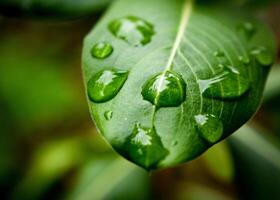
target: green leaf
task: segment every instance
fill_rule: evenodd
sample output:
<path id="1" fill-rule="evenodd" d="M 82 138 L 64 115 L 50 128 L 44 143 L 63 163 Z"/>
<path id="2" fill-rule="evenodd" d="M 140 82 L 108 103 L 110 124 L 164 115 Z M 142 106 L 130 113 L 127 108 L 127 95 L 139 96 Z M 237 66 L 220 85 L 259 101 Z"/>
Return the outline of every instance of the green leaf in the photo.
<path id="1" fill-rule="evenodd" d="M 69 19 L 90 15 L 105 8 L 110 2 L 112 0 L 78 0 L 80 1 L 72 0 L 58 0 L 60 1 L 54 0 L 1 0 L 0 5 L 0 14 L 8 16 L 29 16 L 57 18 Z"/>
<path id="2" fill-rule="evenodd" d="M 31 130 L 45 127 L 46 128 L 59 122 L 63 118 L 74 115 L 79 116 L 87 109 L 78 90 L 72 90 L 77 85 L 71 78 L 71 70 L 73 70 L 68 61 L 61 62 L 61 57 L 55 57 L 51 55 L 58 52 L 56 45 L 49 44 L 48 40 L 40 32 L 38 26 L 31 26 L 35 31 L 22 31 L 19 33 L 14 33 L 10 32 L 0 38 L 0 81 L 1 115 L 5 118 L 1 121 L 8 126 L 8 130 L 14 129 L 17 134 L 22 133 L 26 133 Z M 56 42 L 57 47 L 63 44 Z M 44 45 L 44 52 L 40 51 Z M 0 28 L 6 29 L 2 25 Z M 62 58 L 67 60 L 67 56 Z M 24 48 L 28 45 L 28 49 Z M 32 41 L 28 38 L 32 38 Z"/>
<path id="3" fill-rule="evenodd" d="M 235 134 L 230 137 L 229 141 L 231 145 L 232 154 L 234 159 L 237 185 L 243 198 L 241 199 L 254 199 L 258 200 L 267 199 L 277 199 L 280 194 L 279 188 L 280 180 L 280 145 L 279 140 L 271 135 L 265 134 L 254 127 L 246 125 L 239 130 Z"/>
<path id="4" fill-rule="evenodd" d="M 85 39 L 83 53 L 83 71 L 86 85 L 102 86 L 99 91 L 105 91 L 106 101 L 100 102 L 90 98 L 89 103 L 91 113 L 100 131 L 113 148 L 126 158 L 147 169 L 163 168 L 176 165 L 192 159 L 198 156 L 211 146 L 225 138 L 245 123 L 256 111 L 260 103 L 267 74 L 275 56 L 275 47 L 272 35 L 263 24 L 238 12 L 217 8 L 194 5 L 193 1 L 169 0 L 164 1 L 158 0 L 119 0 L 112 7 L 95 28 Z M 91 48 L 102 41 L 111 45 L 114 50 L 111 55 L 103 59 L 97 59 L 91 55 Z M 124 70 L 128 73 L 125 83 L 119 84 L 119 80 L 124 80 L 115 74 L 100 78 L 94 84 L 90 81 L 103 71 Z M 87 93 L 91 93 L 91 87 L 87 87 Z M 107 88 L 113 88 L 111 94 Z M 110 118 L 105 116 L 110 111 Z"/>
<path id="5" fill-rule="evenodd" d="M 123 199 L 130 200 L 136 200 L 149 199 L 150 194 L 149 193 L 150 183 L 148 173 L 132 164 L 124 160 L 119 158 L 111 157 L 106 158 L 102 158 L 93 160 L 87 163 L 81 170 L 78 176 L 78 180 L 76 185 L 73 191 L 67 199 L 83 200 L 102 199 L 110 199 L 119 200 Z"/>
<path id="6" fill-rule="evenodd" d="M 201 156 L 204 160 L 206 166 L 209 171 L 216 177 L 220 180 L 230 183 L 234 177 L 234 173 L 232 157 L 227 143 L 223 142 L 221 142 L 208 150 L 206 153 Z"/>
<path id="7" fill-rule="evenodd" d="M 86 140 L 83 138 L 74 137 L 76 138 L 60 139 L 55 141 L 47 142 L 39 147 L 33 156 L 29 167 L 25 175 L 16 187 L 12 195 L 12 199 L 40 199 L 47 190 L 58 180 L 64 176 L 70 171 L 80 166 L 87 158 L 86 153 L 87 149 L 85 144 Z"/>
<path id="8" fill-rule="evenodd" d="M 267 101 L 275 97 L 280 94 L 280 86 L 279 82 L 280 72 L 280 65 L 278 64 L 274 66 L 273 67 L 270 74 L 269 74 L 265 90 L 264 95 L 264 100 Z"/>

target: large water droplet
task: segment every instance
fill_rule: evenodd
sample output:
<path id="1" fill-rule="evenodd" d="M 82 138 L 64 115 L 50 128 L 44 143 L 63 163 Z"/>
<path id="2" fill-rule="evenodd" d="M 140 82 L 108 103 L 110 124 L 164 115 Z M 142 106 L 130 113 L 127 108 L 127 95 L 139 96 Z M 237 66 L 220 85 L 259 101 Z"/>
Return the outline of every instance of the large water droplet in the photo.
<path id="1" fill-rule="evenodd" d="M 251 49 L 250 54 L 254 56 L 259 63 L 264 66 L 269 66 L 273 63 L 274 57 L 272 53 L 265 47 L 264 46 L 261 46 L 257 47 L 253 47 L 255 48 Z"/>
<path id="2" fill-rule="evenodd" d="M 156 133 L 156 132 L 155 128 L 150 128 L 144 127 L 137 123 L 134 128 L 132 133 L 128 138 L 125 145 L 126 154 L 128 155 L 130 159 L 139 165 L 147 169 L 151 169 L 155 168 L 158 163 L 167 156 L 168 152 L 169 153 L 167 149 L 165 149 L 161 141 L 161 139 Z"/>
<path id="3" fill-rule="evenodd" d="M 166 71 L 162 73 L 155 76 L 147 81 L 142 88 L 142 95 L 144 99 L 150 102 L 154 105 L 158 107 L 175 107 L 180 105 L 185 101 L 186 97 L 186 84 L 182 77 L 178 74 L 172 71 Z"/>
<path id="4" fill-rule="evenodd" d="M 246 39 L 249 40 L 254 36 L 257 30 L 255 26 L 251 23 L 249 22 L 245 22 L 240 24 L 239 24 L 237 28 L 238 28 L 239 31 L 243 33 Z"/>
<path id="5" fill-rule="evenodd" d="M 107 120 L 111 120 L 113 116 L 113 112 L 111 111 L 106 111 L 104 114 L 105 119 Z"/>
<path id="6" fill-rule="evenodd" d="M 155 34 L 153 25 L 148 22 L 147 21 L 137 17 L 133 16 L 128 16 L 112 21 L 109 25 L 109 29 L 115 37 L 119 38 L 134 46 L 138 46 L 145 45 L 151 41 L 153 35 Z"/>
<path id="7" fill-rule="evenodd" d="M 221 121 L 215 116 L 213 115 L 206 114 L 204 115 L 197 115 L 195 116 L 195 120 L 197 124 L 197 127 L 200 137 L 207 141 L 207 142 L 212 144 L 218 142 L 221 137 L 222 137 L 223 133 L 223 125 Z"/>
<path id="8" fill-rule="evenodd" d="M 88 93 L 89 98 L 94 102 L 99 103 L 105 102 L 112 99 L 114 97 L 115 97 L 120 90 L 124 84 L 128 76 L 128 72 L 123 70 L 111 69 L 107 70 L 104 70 L 100 72 L 95 75 L 89 80 L 87 85 Z"/>
<path id="9" fill-rule="evenodd" d="M 113 48 L 111 44 L 103 42 L 95 44 L 92 48 L 91 51 L 91 53 L 92 57 L 100 59 L 103 59 L 108 57 L 112 54 L 113 50 Z"/>
<path id="10" fill-rule="evenodd" d="M 209 98 L 226 99 L 234 99 L 240 97 L 246 93 L 250 88 L 250 83 L 247 77 L 242 76 L 240 73 L 235 67 L 231 66 L 227 66 L 223 69 L 224 70 L 213 77 L 205 80 L 198 80 L 200 91 L 203 95 Z"/>

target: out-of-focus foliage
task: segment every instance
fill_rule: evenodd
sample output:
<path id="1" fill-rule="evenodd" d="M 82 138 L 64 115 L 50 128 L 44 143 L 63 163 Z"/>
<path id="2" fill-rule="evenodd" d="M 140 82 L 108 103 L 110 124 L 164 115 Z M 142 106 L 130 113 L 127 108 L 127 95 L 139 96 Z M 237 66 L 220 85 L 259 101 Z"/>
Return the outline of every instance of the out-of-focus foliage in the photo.
<path id="1" fill-rule="evenodd" d="M 280 1 L 278 0 L 226 0 L 228 1 L 220 0 L 198 0 L 199 2 L 206 3 L 215 4 L 219 4 L 226 5 L 224 4 L 231 5 L 250 7 L 256 7 L 258 8 L 268 6 L 274 5 Z"/>
<path id="2" fill-rule="evenodd" d="M 236 176 L 239 187 L 240 195 L 243 199 L 252 199 L 256 200 L 271 199 L 277 199 L 280 195 L 279 184 L 280 186 L 280 142 L 274 137 L 261 136 L 255 129 L 248 126 L 244 126 L 236 134 L 232 136 L 230 141 L 231 143 L 232 151 L 235 163 Z"/>
<path id="3" fill-rule="evenodd" d="M 97 159 L 95 159 L 89 162 L 82 168 L 80 173 L 78 177 L 77 186 L 71 194 L 69 199 L 78 200 L 107 199 L 122 200 L 124 199 L 129 200 L 144 200 L 142 199 L 150 200 L 150 183 L 148 173 L 129 162 L 117 157 L 115 154 L 114 156 Z"/>
<path id="4" fill-rule="evenodd" d="M 23 0 L 0 0 L 0 14 L 7 16 L 11 16 L 16 17 L 25 16 L 41 18 L 64 19 L 73 19 L 85 16 L 92 15 L 97 12 L 99 12 L 105 8 L 112 0 L 27 0 L 29 1 Z"/>
<path id="5" fill-rule="evenodd" d="M 70 81 L 70 75 L 65 61 L 58 61 L 47 55 L 51 53 L 51 47 L 42 47 L 39 45 L 36 47 L 29 47 L 29 39 L 17 38 L 14 33 L 7 37 L 1 37 L 0 54 L 0 89 L 3 96 L 2 101 L 4 102 L 6 110 L 11 113 L 10 120 L 8 123 L 15 124 L 16 128 L 23 129 L 29 126 L 33 127 L 40 124 L 46 125 L 62 118 L 66 115 L 79 111 L 73 106 L 83 101 L 79 98 Z M 69 82 L 65 74 L 69 73 Z"/>

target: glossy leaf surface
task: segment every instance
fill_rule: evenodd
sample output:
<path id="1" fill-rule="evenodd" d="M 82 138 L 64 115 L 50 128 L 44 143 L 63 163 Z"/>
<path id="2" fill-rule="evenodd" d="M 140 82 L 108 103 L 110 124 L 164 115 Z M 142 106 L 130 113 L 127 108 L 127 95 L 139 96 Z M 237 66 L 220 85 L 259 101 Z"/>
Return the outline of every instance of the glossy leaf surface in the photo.
<path id="1" fill-rule="evenodd" d="M 83 72 L 86 85 L 97 74 L 105 70 L 121 70 L 129 72 L 127 78 L 120 89 L 113 97 L 102 102 L 89 101 L 91 113 L 100 131 L 113 148 L 128 159 L 147 169 L 164 168 L 188 161 L 198 156 L 212 145 L 220 141 L 228 136 L 249 120 L 256 111 L 260 103 L 267 74 L 275 56 L 275 49 L 272 35 L 260 22 L 228 10 L 204 7 L 189 0 L 184 1 L 180 0 L 119 0 L 114 3 L 112 7 L 89 35 L 85 38 L 83 53 Z M 113 46 L 114 51 L 110 56 L 102 60 L 93 58 L 91 54 L 92 45 L 101 42 L 105 42 Z M 115 30 L 121 30 L 123 38 L 112 32 L 112 23 L 116 24 L 116 20 L 131 18 L 132 15 L 134 21 L 122 21 L 116 25 Z M 265 56 L 262 51 L 250 53 L 255 48 L 266 49 Z M 108 112 L 114 113 L 109 119 L 105 117 Z M 89 86 L 86 93 L 92 92 Z M 240 29 L 245 23 L 246 27 Z"/>

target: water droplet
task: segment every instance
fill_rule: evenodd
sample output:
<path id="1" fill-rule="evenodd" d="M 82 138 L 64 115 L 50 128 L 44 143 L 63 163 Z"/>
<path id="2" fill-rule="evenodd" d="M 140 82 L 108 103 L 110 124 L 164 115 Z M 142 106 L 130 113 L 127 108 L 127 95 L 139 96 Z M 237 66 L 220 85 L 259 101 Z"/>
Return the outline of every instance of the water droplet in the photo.
<path id="1" fill-rule="evenodd" d="M 251 49 L 250 54 L 254 56 L 259 63 L 264 66 L 269 66 L 273 63 L 274 57 L 272 53 L 268 50 L 269 49 L 263 46 L 258 46 L 260 47 L 253 47 L 255 48 Z"/>
<path id="2" fill-rule="evenodd" d="M 226 66 L 223 70 L 223 71 L 211 78 L 203 80 L 198 80 L 200 91 L 204 96 L 209 98 L 224 99 L 234 99 L 240 97 L 246 93 L 250 88 L 250 83 L 247 77 L 242 76 L 240 73 L 235 67 L 231 66 Z"/>
<path id="3" fill-rule="evenodd" d="M 112 21 L 109 25 L 109 29 L 114 36 L 125 41 L 130 44 L 134 46 L 139 46 L 148 44 L 151 40 L 153 35 L 155 34 L 153 25 L 148 22 L 147 21 L 137 17 L 133 16 L 128 16 Z"/>
<path id="4" fill-rule="evenodd" d="M 172 146 L 176 146 L 178 143 L 178 141 L 173 141 L 172 144 Z"/>
<path id="5" fill-rule="evenodd" d="M 123 70 L 111 69 L 109 70 L 104 70 L 100 72 L 95 75 L 89 80 L 87 85 L 88 91 L 88 95 L 89 97 L 93 102 L 100 103 L 108 101 L 115 97 L 120 90 L 124 84 L 128 76 L 128 72 Z"/>
<path id="6" fill-rule="evenodd" d="M 226 54 L 222 51 L 218 50 L 214 52 L 213 55 L 217 57 L 224 57 L 225 55 Z"/>
<path id="7" fill-rule="evenodd" d="M 106 111 L 104 114 L 105 119 L 107 120 L 111 120 L 113 116 L 113 112 L 111 111 Z"/>
<path id="8" fill-rule="evenodd" d="M 255 26 L 251 23 L 249 22 L 246 22 L 239 24 L 237 28 L 238 28 L 239 31 L 243 33 L 247 40 L 249 40 L 255 35 L 256 31 L 257 31 Z"/>
<path id="9" fill-rule="evenodd" d="M 239 56 L 238 59 L 239 61 L 246 65 L 247 65 L 251 62 L 250 61 L 249 57 L 245 56 Z"/>
<path id="10" fill-rule="evenodd" d="M 111 44 L 103 42 L 101 42 L 96 44 L 92 47 L 91 52 L 92 57 L 100 59 L 103 59 L 108 57 L 112 54 L 113 50 L 113 48 Z"/>
<path id="11" fill-rule="evenodd" d="M 221 137 L 222 137 L 223 133 L 223 125 L 221 121 L 215 116 L 213 115 L 206 114 L 204 115 L 197 115 L 195 116 L 195 120 L 197 124 L 197 127 L 200 137 L 207 141 L 207 142 L 212 144 L 218 142 Z"/>
<path id="12" fill-rule="evenodd" d="M 144 127 L 137 123 L 134 128 L 133 132 L 132 133 L 128 138 L 125 145 L 125 148 L 128 153 L 126 153 L 132 161 L 147 169 L 151 169 L 155 168 L 158 163 L 167 156 L 168 152 L 168 150 L 164 148 L 160 138 L 156 133 L 156 132 L 155 128 L 150 128 Z"/>
<path id="13" fill-rule="evenodd" d="M 185 101 L 186 97 L 186 84 L 182 77 L 178 74 L 174 72 L 170 71 L 166 71 L 162 73 L 155 76 L 147 81 L 142 88 L 142 95 L 144 99 L 150 102 L 154 105 L 158 107 L 175 107 L 180 105 Z"/>
<path id="14" fill-rule="evenodd" d="M 240 73 L 237 68 L 236 68 L 233 66 L 229 65 L 224 68 L 226 68 L 232 72 L 232 73 L 236 74 L 240 74 Z"/>

